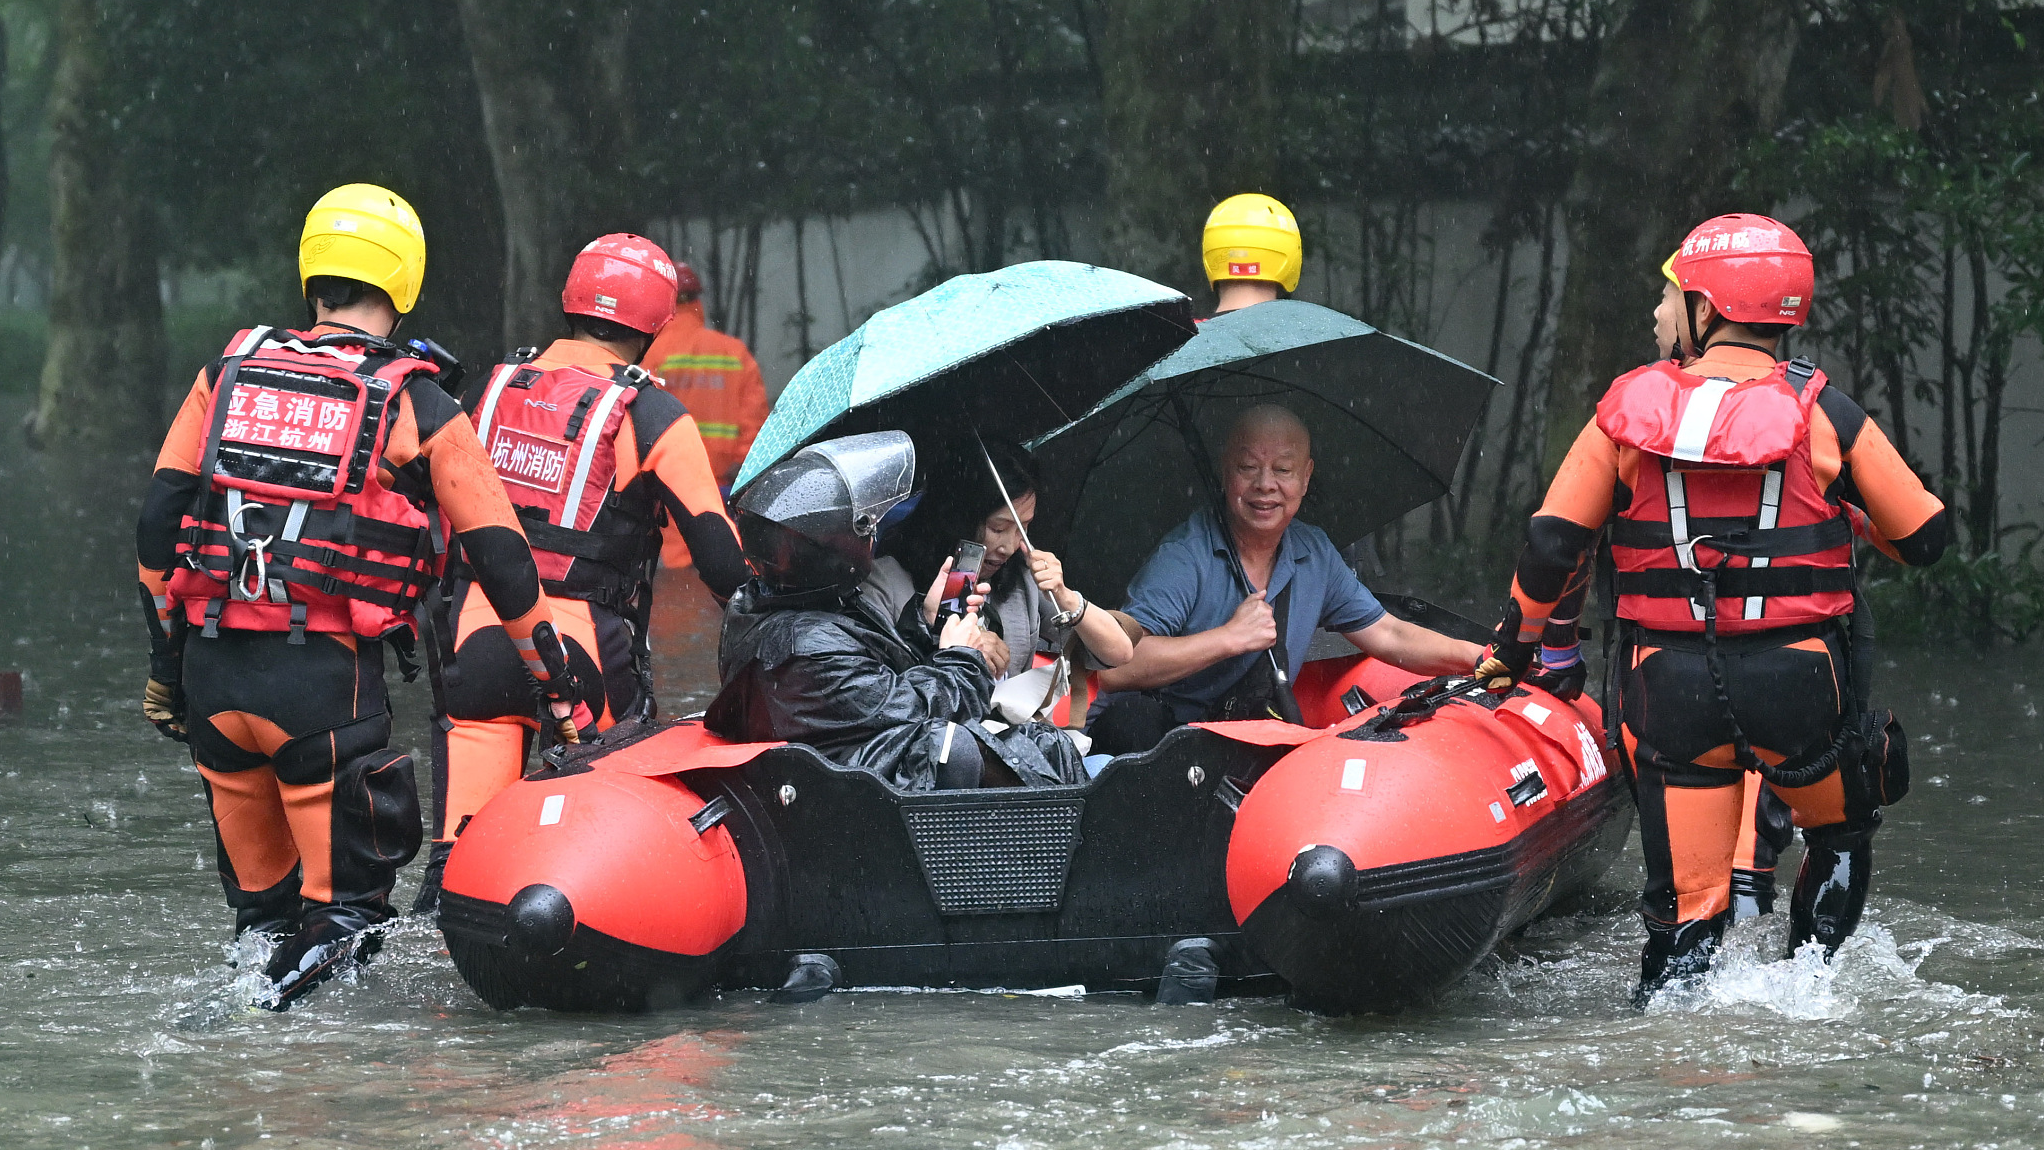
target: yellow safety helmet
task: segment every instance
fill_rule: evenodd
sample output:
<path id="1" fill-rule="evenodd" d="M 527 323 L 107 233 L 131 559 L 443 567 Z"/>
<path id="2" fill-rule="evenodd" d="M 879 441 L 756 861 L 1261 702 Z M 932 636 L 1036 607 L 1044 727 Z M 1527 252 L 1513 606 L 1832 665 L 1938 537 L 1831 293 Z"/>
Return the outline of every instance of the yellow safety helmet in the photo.
<path id="1" fill-rule="evenodd" d="M 1224 280 L 1246 280 L 1275 282 L 1288 292 L 1295 290 L 1302 271 L 1302 246 L 1298 225 L 1291 211 L 1272 197 L 1252 192 L 1228 197 L 1213 209 L 1205 224 L 1202 247 L 1205 268 L 1210 284 Z"/>
<path id="2" fill-rule="evenodd" d="M 410 205 L 393 191 L 371 184 L 359 183 L 337 187 L 320 198 L 308 215 L 301 236 L 298 262 L 302 293 L 306 281 L 312 276 L 339 276 L 367 283 L 386 291 L 399 314 L 408 313 L 416 303 L 425 270 L 426 251 L 422 226 Z"/>

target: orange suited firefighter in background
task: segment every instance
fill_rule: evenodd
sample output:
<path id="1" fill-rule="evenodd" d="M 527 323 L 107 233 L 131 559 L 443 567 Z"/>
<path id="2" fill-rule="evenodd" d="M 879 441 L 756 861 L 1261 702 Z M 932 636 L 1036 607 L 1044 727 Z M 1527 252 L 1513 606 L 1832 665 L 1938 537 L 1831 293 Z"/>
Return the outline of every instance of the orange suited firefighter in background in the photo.
<path id="1" fill-rule="evenodd" d="M 411 758 L 387 748 L 392 723 L 383 675 L 386 649 L 413 675 L 414 607 L 439 573 L 450 530 L 517 645 L 524 707 L 536 712 L 532 685 L 560 722 L 577 690 L 517 517 L 461 408 L 441 387 L 460 367 L 428 340 L 400 346 L 390 338 L 417 298 L 426 263 L 422 228 L 408 203 L 382 187 L 352 183 L 322 196 L 305 221 L 298 258 L 308 329 L 245 329 L 198 375 L 161 449 L 136 532 L 140 577 L 153 648 L 144 712 L 167 736 L 188 741 L 206 788 L 217 833 L 218 867 L 238 933 L 263 932 L 279 939 L 266 970 L 275 994 L 262 1004 L 282 1010 L 313 986 L 374 953 L 396 871 L 416 854 L 422 831 Z"/>
<path id="2" fill-rule="evenodd" d="M 706 326 L 700 279 L 688 263 L 676 263 L 678 304 L 674 317 L 659 330 L 640 365 L 654 374 L 661 389 L 677 398 L 694 418 L 716 479 L 726 495 L 771 407 L 758 365 L 743 341 Z M 692 558 L 678 531 L 664 531 L 663 566 L 686 567 Z"/>
<path id="3" fill-rule="evenodd" d="M 1791 899 L 1791 949 L 1815 941 L 1831 956 L 1854 930 L 1864 906 L 1880 807 L 1900 798 L 1907 785 L 1906 747 L 1891 714 L 1871 708 L 1872 625 L 1859 598 L 1852 543 L 1856 533 L 1892 558 L 1918 566 L 1936 560 L 1948 543 L 1945 513 L 1866 414 L 1807 360 L 1776 362 L 1780 338 L 1809 314 L 1814 284 L 1811 256 L 1791 229 L 1762 215 L 1727 215 L 1699 224 L 1672 259 L 1657 328 L 1679 361 L 1649 364 L 1616 379 L 1566 457 L 1531 523 L 1503 623 L 1476 672 L 1499 692 L 1525 677 L 1546 632 L 1545 669 L 1577 659 L 1572 628 L 1559 641 L 1545 628 L 1594 534 L 1609 521 L 1620 631 L 1613 671 L 1624 750 L 1632 768 L 1648 878 L 1640 904 L 1647 931 L 1637 1006 L 1671 979 L 1705 972 L 1733 912 L 1732 876 L 1743 836 L 1753 833 L 1745 776 L 1758 773 L 1803 830 L 1806 853 Z"/>
<path id="4" fill-rule="evenodd" d="M 596 731 L 653 712 L 647 626 L 661 527 L 671 521 L 692 553 L 699 578 L 721 602 L 750 576 L 696 423 L 682 403 L 658 388 L 636 361 L 675 312 L 676 270 L 663 250 L 643 237 L 614 233 L 591 242 L 574 260 L 561 297 L 568 334 L 539 353 L 529 349 L 497 367 L 466 395 L 465 406 L 523 521 L 553 615 L 559 621 Z M 494 795 L 520 778 L 537 725 L 526 706 L 518 661 L 490 597 L 474 595 L 473 568 L 458 555 L 448 568 L 446 611 L 454 626 L 436 626 L 436 642 L 452 636 L 454 649 L 443 649 L 445 714 L 435 735 L 436 799 L 433 848 L 416 911 L 436 907 L 444 862 L 463 826 Z"/>

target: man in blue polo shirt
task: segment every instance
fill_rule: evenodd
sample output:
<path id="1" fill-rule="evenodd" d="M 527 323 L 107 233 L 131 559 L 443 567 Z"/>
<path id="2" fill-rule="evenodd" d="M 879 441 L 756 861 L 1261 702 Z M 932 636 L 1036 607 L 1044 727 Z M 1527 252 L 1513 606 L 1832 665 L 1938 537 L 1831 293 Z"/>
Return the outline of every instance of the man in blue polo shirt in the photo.
<path id="1" fill-rule="evenodd" d="M 1353 573 L 1323 530 L 1294 521 L 1313 474 L 1310 434 L 1298 417 L 1285 408 L 1262 404 L 1243 413 L 1232 426 L 1221 459 L 1227 527 L 1255 592 L 1245 598 L 1228 560 L 1228 540 L 1214 512 L 1204 508 L 1166 536 L 1131 583 L 1126 611 L 1145 631 L 1130 662 L 1098 674 L 1103 696 L 1095 705 L 1091 729 L 1096 753 L 1123 754 L 1148 750 L 1174 725 L 1209 719 L 1245 716 L 1243 703 L 1270 689 L 1256 680 L 1269 669 L 1266 653 L 1276 645 L 1294 681 L 1316 631 L 1335 630 L 1368 655 L 1424 675 L 1468 672 L 1482 648 L 1391 617 Z M 1279 645 L 1279 616 L 1283 616 L 1283 644 Z"/>

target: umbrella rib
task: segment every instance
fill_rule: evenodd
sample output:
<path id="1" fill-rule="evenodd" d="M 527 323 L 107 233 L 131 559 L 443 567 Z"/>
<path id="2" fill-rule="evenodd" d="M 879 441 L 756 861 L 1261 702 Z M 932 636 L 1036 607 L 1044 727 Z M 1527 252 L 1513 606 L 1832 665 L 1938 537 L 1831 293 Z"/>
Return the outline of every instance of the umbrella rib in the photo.
<path id="1" fill-rule="evenodd" d="M 1013 353 L 1012 346 L 1002 349 L 1010 360 L 1058 413 L 1059 417 L 1066 423 L 1072 422 L 1073 418 Z"/>

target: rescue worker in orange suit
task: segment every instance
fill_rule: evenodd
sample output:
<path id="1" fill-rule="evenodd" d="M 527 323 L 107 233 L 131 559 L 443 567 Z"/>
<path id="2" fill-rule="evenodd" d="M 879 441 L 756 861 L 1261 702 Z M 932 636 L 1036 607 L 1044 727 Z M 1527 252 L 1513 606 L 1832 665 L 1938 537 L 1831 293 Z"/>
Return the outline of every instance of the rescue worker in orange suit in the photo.
<path id="1" fill-rule="evenodd" d="M 1532 521 L 1503 622 L 1475 672 L 1494 691 L 1508 691 L 1540 658 L 1546 675 L 1579 659 L 1573 626 L 1558 634 L 1546 626 L 1593 536 L 1609 521 L 1621 639 L 1613 662 L 1623 749 L 1632 768 L 1648 877 L 1640 904 L 1647 932 L 1635 1004 L 1642 1006 L 1668 981 L 1705 972 L 1733 912 L 1732 874 L 1747 809 L 1745 775 L 1760 774 L 1803 830 L 1807 853 L 1791 897 L 1791 951 L 1814 940 L 1830 958 L 1856 927 L 1864 905 L 1880 808 L 1906 787 L 1906 754 L 1893 718 L 1867 706 L 1872 636 L 1857 595 L 1852 543 L 1855 533 L 1891 558 L 1916 566 L 1936 561 L 1948 543 L 1946 513 L 1864 412 L 1808 361 L 1776 362 L 1781 337 L 1808 316 L 1815 283 L 1810 254 L 1791 229 L 1761 215 L 1711 218 L 1691 232 L 1665 269 L 1672 281 L 1656 316 L 1679 361 L 1649 364 L 1616 379 L 1570 450 Z"/>
<path id="2" fill-rule="evenodd" d="M 612 233 L 590 243 L 574 260 L 561 297 L 568 334 L 540 352 L 516 355 L 467 392 L 465 406 L 523 521 L 554 616 L 559 622 L 596 731 L 629 717 L 650 718 L 653 708 L 646 630 L 662 523 L 672 522 L 694 555 L 698 576 L 719 601 L 727 600 L 750 575 L 694 418 L 681 402 L 659 389 L 637 362 L 675 311 L 676 270 L 663 250 L 643 237 Z M 519 664 L 491 603 L 471 593 L 469 566 L 456 558 L 447 578 L 454 647 L 444 693 L 446 716 L 436 732 L 434 842 L 416 911 L 435 907 L 445 860 L 464 824 L 495 794 L 519 779 L 538 725 L 522 705 Z"/>
<path id="3" fill-rule="evenodd" d="M 1791 844 L 1795 833 L 1790 809 L 1757 773 L 1746 772 L 1742 781 L 1741 820 L 1730 880 L 1733 923 L 1773 912 L 1776 896 L 1775 865 L 1781 851 Z M 1594 576 L 1597 548 L 1593 540 L 1550 615 L 1542 639 L 1543 670 L 1533 681 L 1563 698 L 1573 700 L 1581 695 L 1588 674 L 1577 641 L 1579 619 Z M 1665 356 L 1687 367 L 1696 357 L 1683 354 L 1677 323 L 1682 311 L 1681 292 L 1670 260 L 1663 268 L 1666 285 L 1653 313 L 1656 345 Z"/>
<path id="4" fill-rule="evenodd" d="M 391 337 L 418 297 L 426 255 L 422 228 L 410 206 L 387 189 L 354 183 L 323 195 L 305 221 L 298 258 L 310 322 L 305 330 L 245 329 L 198 375 L 161 449 L 136 532 L 142 594 L 153 643 L 144 714 L 168 736 L 189 742 L 215 818 L 219 870 L 239 935 L 258 931 L 278 939 L 266 970 L 274 991 L 262 1004 L 282 1010 L 316 984 L 374 953 L 397 870 L 416 854 L 422 832 L 411 757 L 387 748 L 392 723 L 383 675 L 388 651 L 411 676 L 416 603 L 438 576 L 448 532 L 472 561 L 519 649 L 525 705 L 568 722 L 576 687 L 516 515 L 460 406 L 440 386 L 460 366 L 427 340 L 400 346 Z"/>
<path id="5" fill-rule="evenodd" d="M 656 335 L 640 364 L 654 374 L 661 389 L 676 397 L 694 418 L 720 490 L 726 495 L 771 407 L 758 365 L 742 340 L 706 327 L 700 278 L 687 263 L 676 263 L 678 304 L 675 315 Z M 677 529 L 663 530 L 662 565 L 682 568 L 692 563 L 691 552 Z"/>

